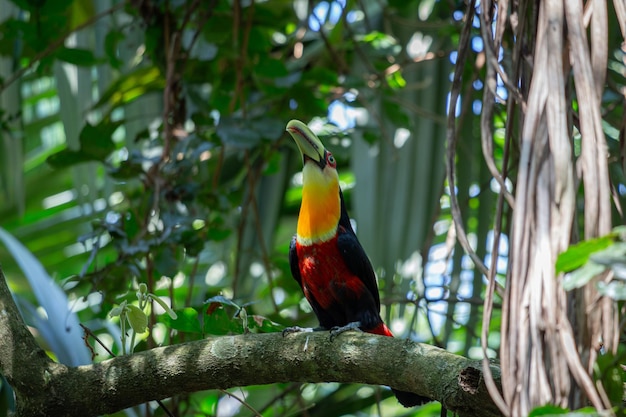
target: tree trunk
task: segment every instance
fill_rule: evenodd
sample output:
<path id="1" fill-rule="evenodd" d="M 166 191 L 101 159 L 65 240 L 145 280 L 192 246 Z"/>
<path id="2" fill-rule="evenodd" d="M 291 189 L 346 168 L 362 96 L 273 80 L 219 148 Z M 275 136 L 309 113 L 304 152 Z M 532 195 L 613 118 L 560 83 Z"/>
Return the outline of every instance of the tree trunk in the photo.
<path id="1" fill-rule="evenodd" d="M 598 297 L 593 281 L 576 298 L 568 297 L 555 270 L 557 256 L 577 239 L 577 187 L 580 180 L 584 187 L 584 207 L 582 211 L 585 239 L 609 234 L 611 219 L 606 144 L 601 125 L 600 102 L 607 63 L 607 28 L 606 1 L 589 1 L 591 40 L 587 39 L 581 2 L 577 0 L 545 0 L 533 3 L 500 1 L 496 4 L 482 1 L 480 14 L 487 69 L 483 107 L 483 119 L 496 104 L 496 81 L 501 78 L 508 91 L 509 111 L 512 99 L 522 114 L 521 132 L 515 134 L 507 130 L 507 141 L 519 136 L 520 159 L 516 187 L 510 243 L 510 260 L 504 297 L 501 336 L 502 393 L 491 390 L 502 411 L 511 416 L 527 415 L 535 407 L 549 403 L 572 409 L 585 405 L 585 398 L 600 411 L 611 406 L 600 385 L 595 384 L 590 374 L 598 352 L 600 339 L 610 352 L 616 348 L 615 308 L 612 300 Z M 513 42 L 511 71 L 506 74 L 497 59 L 503 40 Z M 576 127 L 581 133 L 581 151 L 578 159 L 572 149 Z M 579 125 L 574 127 L 572 105 L 574 98 L 577 104 Z M 482 130 L 492 140 L 492 118 Z M 586 314 L 592 302 L 598 304 L 591 314 Z M 573 327 L 569 317 L 578 317 Z M 576 164 L 581 165 L 578 179 Z M 510 110 L 507 117 L 515 117 Z M 530 60 L 528 68 L 522 65 Z"/>

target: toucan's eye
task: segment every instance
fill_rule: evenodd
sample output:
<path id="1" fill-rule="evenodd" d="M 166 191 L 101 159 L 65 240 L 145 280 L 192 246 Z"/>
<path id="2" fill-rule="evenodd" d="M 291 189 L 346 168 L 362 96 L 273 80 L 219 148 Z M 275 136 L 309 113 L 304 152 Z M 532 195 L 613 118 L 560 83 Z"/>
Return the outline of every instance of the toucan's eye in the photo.
<path id="1" fill-rule="evenodd" d="M 336 166 L 336 161 L 333 155 L 329 152 L 327 152 L 326 160 L 328 164 L 329 165 L 333 168 L 337 167 Z"/>

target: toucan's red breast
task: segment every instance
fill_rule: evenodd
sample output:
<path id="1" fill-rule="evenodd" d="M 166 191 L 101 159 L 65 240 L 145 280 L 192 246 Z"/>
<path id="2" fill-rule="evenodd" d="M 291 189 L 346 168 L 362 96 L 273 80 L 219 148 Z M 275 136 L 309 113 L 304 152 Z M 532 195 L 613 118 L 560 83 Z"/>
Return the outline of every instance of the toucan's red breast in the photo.
<path id="1" fill-rule="evenodd" d="M 329 240 L 305 245 L 298 243 L 296 245 L 303 290 L 305 296 L 309 301 L 313 299 L 317 301 L 322 308 L 328 308 L 334 305 L 341 305 L 346 303 L 346 298 L 357 298 L 366 290 L 362 280 L 351 272 L 347 267 L 338 249 L 336 235 Z"/>

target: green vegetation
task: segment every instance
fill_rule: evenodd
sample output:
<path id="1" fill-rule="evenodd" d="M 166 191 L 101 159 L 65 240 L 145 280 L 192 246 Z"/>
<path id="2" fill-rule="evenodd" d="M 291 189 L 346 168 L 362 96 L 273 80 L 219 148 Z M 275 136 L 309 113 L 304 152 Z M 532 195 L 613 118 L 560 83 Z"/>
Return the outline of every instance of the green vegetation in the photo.
<path id="1" fill-rule="evenodd" d="M 306 121 L 335 155 L 346 201 L 358 235 L 378 274 L 383 318 L 397 337 L 430 344 L 467 359 L 427 350 L 456 372 L 469 363 L 479 369 L 482 357 L 497 359 L 491 369 L 499 385 L 498 361 L 504 357 L 502 398 L 489 405 L 489 416 L 499 406 L 518 412 L 540 416 L 582 409 L 588 398 L 595 410 L 621 405 L 623 348 L 618 342 L 626 296 L 623 225 L 626 190 L 623 153 L 626 76 L 622 6 L 608 2 L 604 21 L 599 1 L 584 24 L 607 31 L 580 42 L 584 50 L 607 51 L 606 63 L 576 48 L 572 4 L 557 12 L 521 2 L 485 13 L 472 1 L 345 0 L 325 1 L 248 0 L 160 1 L 0 0 L 0 264 L 19 309 L 40 346 L 54 359 L 68 366 L 101 362 L 133 351 L 151 359 L 152 349 L 204 340 L 216 336 L 274 333 L 294 325 L 318 325 L 288 267 L 288 244 L 294 233 L 301 195 L 299 153 L 284 128 L 291 118 Z M 258 384 L 160 396 L 161 404 L 137 405 L 113 415 L 198 416 L 290 416 L 443 415 L 438 401 L 408 411 L 398 405 L 388 387 L 355 383 L 312 384 L 298 378 L 264 386 L 269 377 L 259 374 Z M 550 343 L 553 322 L 573 326 L 574 352 L 558 374 L 535 352 L 564 352 Z M 524 376 L 525 363 L 546 370 L 546 379 L 531 386 L 560 392 L 528 395 L 528 404 L 508 394 Z M 547 21 L 560 21 L 560 71 L 554 71 L 550 44 L 536 35 Z M 448 399 L 449 415 L 471 415 L 445 387 L 442 370 L 438 384 L 421 393 Z M 570 366 L 579 356 L 582 369 L 593 369 L 599 388 L 582 383 Z M 12 388 L 0 379 L 0 416 L 15 407 Z M 352 380 L 338 372 L 332 382 L 385 381 L 384 372 Z M 517 332 L 537 344 L 524 347 L 513 342 Z M 535 299 L 541 315 L 526 319 L 525 314 Z M 591 62 L 587 89 L 580 62 Z M 391 369 L 402 369 L 399 358 L 385 358 Z M 410 375 L 414 390 L 429 383 Z M 348 335 L 346 341 L 362 348 L 358 336 Z M 595 302 L 604 315 L 586 314 Z M 274 349 L 277 343 L 268 337 L 259 344 Z"/>

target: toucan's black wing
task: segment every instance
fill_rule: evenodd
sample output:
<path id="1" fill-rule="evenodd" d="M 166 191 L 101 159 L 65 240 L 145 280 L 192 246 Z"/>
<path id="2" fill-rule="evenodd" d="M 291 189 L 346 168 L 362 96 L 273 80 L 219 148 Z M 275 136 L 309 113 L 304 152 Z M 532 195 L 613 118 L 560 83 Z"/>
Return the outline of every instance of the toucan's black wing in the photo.
<path id="1" fill-rule="evenodd" d="M 376 305 L 376 313 L 380 312 L 380 300 L 376 278 L 372 265 L 365 251 L 358 240 L 349 219 L 342 192 L 340 190 L 341 210 L 341 215 L 338 230 L 338 238 L 337 243 L 339 250 L 348 269 L 362 281 L 374 300 Z"/>
<path id="2" fill-rule="evenodd" d="M 299 269 L 298 258 L 296 247 L 297 237 L 294 235 L 290 243 L 289 252 L 289 261 L 291 272 L 293 277 L 298 283 L 302 288 L 302 279 L 301 274 Z"/>

